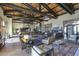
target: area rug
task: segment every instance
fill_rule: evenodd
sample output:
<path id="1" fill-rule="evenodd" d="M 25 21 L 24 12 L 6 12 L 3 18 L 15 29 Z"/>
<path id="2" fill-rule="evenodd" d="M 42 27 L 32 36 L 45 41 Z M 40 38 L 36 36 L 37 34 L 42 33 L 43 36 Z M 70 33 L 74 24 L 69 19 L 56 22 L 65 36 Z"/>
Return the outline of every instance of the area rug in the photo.
<path id="1" fill-rule="evenodd" d="M 54 49 L 54 56 L 74 56 L 78 48 L 78 45 L 68 42 L 66 42 L 62 45 L 60 45 L 60 47 L 56 49 Z"/>

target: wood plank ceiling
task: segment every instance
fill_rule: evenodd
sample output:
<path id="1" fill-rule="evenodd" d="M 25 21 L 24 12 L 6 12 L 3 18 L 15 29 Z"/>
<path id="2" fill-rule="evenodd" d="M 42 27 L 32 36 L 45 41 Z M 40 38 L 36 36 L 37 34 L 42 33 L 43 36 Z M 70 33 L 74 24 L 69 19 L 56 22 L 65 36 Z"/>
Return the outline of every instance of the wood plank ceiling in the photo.
<path id="1" fill-rule="evenodd" d="M 75 13 L 76 12 L 74 11 L 79 9 L 79 4 L 75 3 L 68 3 L 70 4 L 66 3 L 0 3 L 0 7 L 3 9 L 4 13 L 4 16 L 5 14 L 8 18 L 9 17 L 13 19 L 13 22 L 17 22 L 21 23 L 19 22 L 27 23 L 31 23 L 29 24 L 33 23 L 38 22 L 36 23 L 43 21 L 45 21 L 44 18 L 46 16 L 50 18 L 52 18 L 57 19 L 58 17 L 58 16 L 68 13 L 71 15 Z"/>

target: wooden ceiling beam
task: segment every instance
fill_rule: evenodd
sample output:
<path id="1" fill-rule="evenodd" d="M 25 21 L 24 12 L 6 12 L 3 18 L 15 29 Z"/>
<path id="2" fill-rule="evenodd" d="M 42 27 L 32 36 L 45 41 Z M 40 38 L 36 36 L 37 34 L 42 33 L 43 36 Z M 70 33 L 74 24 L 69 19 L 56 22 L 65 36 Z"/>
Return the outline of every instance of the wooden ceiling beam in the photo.
<path id="1" fill-rule="evenodd" d="M 13 15 L 20 15 L 24 17 L 24 14 L 20 13 L 19 11 L 11 10 L 4 10 L 4 15 L 10 14 L 13 13 Z"/>
<path id="2" fill-rule="evenodd" d="M 19 12 L 22 13 L 26 19 L 26 17 L 28 17 L 28 18 L 33 18 L 33 19 L 37 20 L 38 18 L 32 16 L 29 16 L 29 15 L 24 13 L 23 10 L 19 7 L 13 4 L 0 4 L 0 6 L 6 6 L 6 5 L 10 5 L 13 8 L 13 10 L 18 10 Z M 26 8 L 25 11 L 26 11 Z M 26 16 L 27 15 L 27 16 Z"/>
<path id="3" fill-rule="evenodd" d="M 17 12 L 21 13 L 21 11 L 17 10 L 3 10 L 6 12 Z"/>
<path id="4" fill-rule="evenodd" d="M 24 9 L 16 5 L 12 4 L 0 4 L 0 6 L 9 6 L 10 7 L 11 6 L 12 7 L 14 11 L 20 12 L 22 15 L 25 15 L 21 17 L 24 18 L 28 18 L 37 20 L 41 20 L 40 17 L 41 19 L 40 15 L 39 17 L 30 16 L 22 11 L 26 11 L 27 13 L 27 9 Z M 44 12 L 43 15 L 47 15 L 45 14 L 49 12 Z M 9 15 L 8 13 L 8 16 L 10 16 L 10 13 Z M 12 15 L 11 16 L 14 16 L 16 15 Z M 7 15 L 7 14 L 4 14 L 6 15 Z M 8 12 L 9 12 L 9 11 L 8 10 Z M 42 13 L 42 12 L 41 11 L 41 13 Z"/>
<path id="5" fill-rule="evenodd" d="M 3 6 L 8 6 L 8 5 L 12 7 L 13 9 L 14 10 L 15 10 L 25 15 L 26 16 L 27 15 L 28 17 L 28 14 L 27 14 L 22 11 L 26 11 L 27 13 L 28 10 L 31 11 L 30 9 L 26 9 L 16 5 L 9 3 L 3 3 L 5 4 L 0 4 L 1 8 Z M 43 14 L 50 13 L 48 12 L 40 12 Z M 37 11 L 40 13 L 38 10 Z M 33 12 L 33 11 L 32 10 L 32 12 Z M 29 17 L 30 17 L 31 16 L 29 16 Z"/>
<path id="6" fill-rule="evenodd" d="M 16 14 L 16 11 L 12 11 L 14 10 L 10 11 L 4 11 L 4 15 L 9 16 L 13 17 L 11 16 L 16 17 L 14 16 L 19 17 L 24 17 L 24 14 L 22 14 L 18 12 L 18 14 Z M 11 14 L 12 13 L 14 14 Z"/>
<path id="7" fill-rule="evenodd" d="M 31 17 L 26 17 L 19 15 L 14 15 L 5 13 L 6 17 L 7 16 L 13 17 L 11 16 L 16 17 L 14 16 L 19 17 L 21 17 L 17 19 L 30 19 L 39 20 L 43 20 L 39 18 L 41 17 L 33 17 L 29 16 Z"/>
<path id="8" fill-rule="evenodd" d="M 33 11 L 33 12 L 42 13 L 44 13 L 40 11 L 31 5 L 32 4 L 26 3 L 22 3 L 26 6 L 30 8 L 29 9 Z"/>
<path id="9" fill-rule="evenodd" d="M 11 23 L 23 23 L 32 24 L 34 23 L 28 22 L 22 22 L 14 21 Z"/>
<path id="10" fill-rule="evenodd" d="M 48 3 L 49 6 L 51 3 Z M 43 10 L 45 8 L 40 9 Z"/>
<path id="11" fill-rule="evenodd" d="M 74 5 L 71 3 L 68 4 L 73 14 L 75 13 L 74 10 L 75 12 Z"/>
<path id="12" fill-rule="evenodd" d="M 12 19 L 16 21 L 27 22 L 33 22 L 35 20 L 27 20 L 21 19 L 23 20 L 19 19 L 20 20 L 16 19 Z"/>
<path id="13" fill-rule="evenodd" d="M 0 6 L 7 6 L 8 5 L 12 7 L 14 9 L 12 10 L 17 10 L 21 13 L 26 17 L 26 16 L 30 17 L 26 12 L 30 11 L 30 10 L 26 8 L 26 9 L 16 5 L 9 3 L 3 3 L 5 4 L 0 4 Z M 24 11 L 25 11 L 25 12 L 24 13 Z"/>
<path id="14" fill-rule="evenodd" d="M 43 5 L 53 16 L 54 14 L 54 18 L 57 18 L 57 14 L 46 4 L 45 3 L 41 3 L 41 5 Z"/>
<path id="15" fill-rule="evenodd" d="M 26 21 L 26 19 L 30 21 L 31 20 L 35 20 L 33 21 L 40 20 L 38 21 L 44 20 L 37 17 L 21 17 L 16 19 L 19 19 L 17 20 L 21 19 L 25 19 Z"/>
<path id="16" fill-rule="evenodd" d="M 17 17 L 22 17 L 22 15 L 15 15 L 9 14 L 5 14 L 6 16 Z"/>
<path id="17" fill-rule="evenodd" d="M 74 12 L 74 11 L 73 7 L 69 5 L 66 3 L 59 3 L 57 4 L 67 12 L 70 14 L 73 14 Z"/>
<path id="18" fill-rule="evenodd" d="M 11 3 L 3 3 L 1 4 L 0 5 L 1 6 L 11 6 L 13 8 L 17 9 L 18 11 L 18 9 L 22 11 L 24 10 L 25 12 L 25 10 L 30 11 L 30 9 L 24 8 L 21 7 Z"/>
<path id="19" fill-rule="evenodd" d="M 51 12 L 43 12 L 41 11 L 42 7 L 41 9 L 41 4 L 39 2 L 39 10 L 34 7 L 30 4 L 28 3 L 23 4 L 30 8 L 33 12 L 37 12 L 43 15 L 47 15 L 45 14 L 49 13 Z M 41 16 L 37 17 L 40 18 L 40 17 Z"/>
<path id="20" fill-rule="evenodd" d="M 37 21 L 39 22 L 32 20 L 33 21 L 29 20 L 31 21 L 25 21 L 24 19 L 24 21 L 16 19 L 14 19 L 12 20 L 16 20 L 12 22 L 16 23 L 20 23 L 18 22 L 17 21 L 19 21 L 23 23 L 34 24 L 34 22 L 37 22 L 38 23 L 42 21 Z"/>
<path id="21" fill-rule="evenodd" d="M 41 7 L 41 4 L 39 2 L 39 9 L 40 13 L 42 9 Z"/>
<path id="22" fill-rule="evenodd" d="M 0 5 L 4 11 L 5 9 L 2 7 L 7 6 L 13 8 L 13 10 L 18 10 L 18 7 L 13 6 L 13 4 L 3 3 L 5 4 L 0 4 Z M 21 12 L 21 9 L 19 7 L 20 10 L 19 11 Z"/>

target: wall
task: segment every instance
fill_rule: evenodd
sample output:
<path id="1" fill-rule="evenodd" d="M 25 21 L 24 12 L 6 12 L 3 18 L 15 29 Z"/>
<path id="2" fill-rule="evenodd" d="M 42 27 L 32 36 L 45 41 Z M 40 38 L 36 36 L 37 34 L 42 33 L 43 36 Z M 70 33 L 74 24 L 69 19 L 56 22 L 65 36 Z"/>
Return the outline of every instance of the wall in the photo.
<path id="1" fill-rule="evenodd" d="M 52 23 L 52 27 L 50 28 L 57 27 L 63 27 L 63 21 L 70 20 L 74 20 L 72 19 L 76 20 L 74 19 L 79 18 L 79 10 L 75 11 L 75 14 L 72 15 L 68 14 L 68 13 L 60 16 L 59 15 L 57 19 L 52 19 L 54 18 L 51 19 L 47 22 L 42 22 L 42 32 L 44 29 L 43 28 L 44 26 L 43 25 Z M 12 27 L 17 28 L 22 28 L 24 26 L 21 22 L 20 24 L 16 23 L 12 25 L 15 25 Z M 39 24 L 32 24 L 34 25 L 30 25 L 30 26 L 32 30 L 37 26 L 39 26 Z"/>
<path id="2" fill-rule="evenodd" d="M 12 36 L 12 18 L 6 18 L 6 27 L 8 35 Z"/>
<path id="3" fill-rule="evenodd" d="M 16 28 L 22 28 L 23 26 L 23 24 L 21 23 L 13 23 L 13 27 Z"/>
<path id="4" fill-rule="evenodd" d="M 18 23 L 13 23 L 13 27 L 14 29 L 19 28 L 28 27 L 28 24 Z M 30 24 L 29 27 L 30 25 L 31 31 L 37 26 L 39 26 L 39 24 Z"/>
<path id="5" fill-rule="evenodd" d="M 1 19 L 5 21 L 6 27 L 6 34 L 7 32 L 6 36 L 8 34 L 12 35 L 12 18 L 9 18 L 4 15 L 3 12 L 2 8 L 0 6 L 0 17 L 3 18 Z"/>
<path id="6" fill-rule="evenodd" d="M 63 25 L 63 21 L 75 19 L 74 20 L 77 18 L 79 18 L 79 11 L 78 9 L 75 13 L 75 14 L 72 15 L 68 14 L 68 13 L 60 16 L 56 19 L 51 19 L 47 22 L 44 22 L 44 24 L 47 24 L 52 23 L 52 28 L 55 27 L 59 26 L 60 27 L 64 26 Z"/>

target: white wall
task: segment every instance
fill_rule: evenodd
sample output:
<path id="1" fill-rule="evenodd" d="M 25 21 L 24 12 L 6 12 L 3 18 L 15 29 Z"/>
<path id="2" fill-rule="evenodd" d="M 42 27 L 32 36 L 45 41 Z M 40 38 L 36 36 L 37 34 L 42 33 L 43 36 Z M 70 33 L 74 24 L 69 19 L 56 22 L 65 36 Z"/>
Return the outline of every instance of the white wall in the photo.
<path id="1" fill-rule="evenodd" d="M 13 27 L 14 29 L 19 28 L 28 27 L 28 24 L 18 23 L 13 23 Z M 39 26 L 39 24 L 31 24 L 29 25 L 32 31 L 36 26 Z"/>
<path id="2" fill-rule="evenodd" d="M 13 23 L 13 27 L 16 28 L 22 28 L 23 26 L 23 24 L 21 23 Z"/>
<path id="3" fill-rule="evenodd" d="M 12 36 L 12 18 L 6 18 L 6 26 L 7 24 L 6 28 L 7 26 L 7 31 L 8 35 Z"/>
<path id="4" fill-rule="evenodd" d="M 72 15 L 68 14 L 68 13 L 60 16 L 56 19 L 51 19 L 47 22 L 44 22 L 41 24 L 45 25 L 43 24 L 48 24 L 52 23 L 52 28 L 55 27 L 59 26 L 62 27 L 63 25 L 63 21 L 75 19 L 74 20 L 77 18 L 79 18 L 79 11 L 78 9 L 75 13 L 75 14 Z M 0 15 L 2 18 L 3 19 L 7 21 L 7 22 L 12 22 L 11 18 L 7 18 L 7 17 L 3 15 L 3 11 L 0 7 Z M 18 23 L 12 25 L 15 25 L 12 27 L 19 28 L 23 27 L 23 24 L 19 23 L 21 24 L 16 24 Z M 11 23 L 10 27 L 11 27 L 8 31 L 11 35 L 12 32 L 12 28 L 11 30 L 12 26 L 11 28 L 12 24 Z M 32 30 L 35 26 L 39 26 L 39 24 L 33 24 L 35 25 L 31 25 Z M 9 20 L 10 20 L 11 21 L 9 21 Z M 8 24 L 8 26 L 9 26 L 9 25 Z"/>
<path id="5" fill-rule="evenodd" d="M 72 15 L 68 14 L 68 13 L 60 16 L 56 19 L 51 19 L 47 22 L 44 22 L 44 24 L 47 24 L 52 23 L 52 28 L 58 26 L 62 27 L 63 25 L 63 21 L 69 20 L 73 20 L 74 18 L 74 20 L 78 18 L 79 18 L 79 11 L 78 9 L 75 13 L 75 14 Z"/>
<path id="6" fill-rule="evenodd" d="M 11 36 L 12 34 L 12 18 L 9 18 L 4 15 L 3 12 L 2 8 L 0 6 L 0 17 L 3 18 L 1 19 L 5 21 L 6 25 L 6 33 L 10 34 Z"/>

